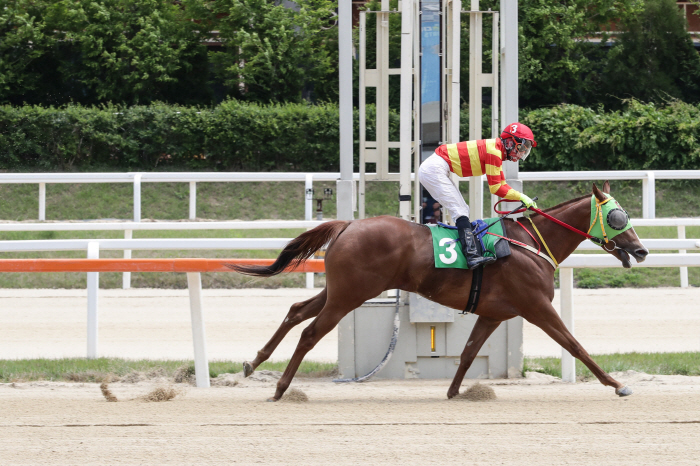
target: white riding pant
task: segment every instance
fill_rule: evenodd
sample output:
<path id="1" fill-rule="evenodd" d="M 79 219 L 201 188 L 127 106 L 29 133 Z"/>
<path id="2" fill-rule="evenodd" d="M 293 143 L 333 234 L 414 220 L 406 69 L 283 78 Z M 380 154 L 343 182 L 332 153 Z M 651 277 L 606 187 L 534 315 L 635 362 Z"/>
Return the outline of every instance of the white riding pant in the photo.
<path id="1" fill-rule="evenodd" d="M 419 180 L 437 202 L 448 209 L 454 221 L 461 216 L 469 216 L 469 207 L 463 197 L 459 190 L 451 181 L 449 165 L 443 158 L 434 153 L 421 164 L 418 171 Z"/>

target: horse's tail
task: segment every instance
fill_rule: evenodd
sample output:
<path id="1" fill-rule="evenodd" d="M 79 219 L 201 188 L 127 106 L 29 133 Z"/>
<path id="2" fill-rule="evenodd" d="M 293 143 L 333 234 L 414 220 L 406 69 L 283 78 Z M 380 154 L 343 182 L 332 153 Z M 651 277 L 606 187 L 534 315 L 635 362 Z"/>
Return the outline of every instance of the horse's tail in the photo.
<path id="1" fill-rule="evenodd" d="M 326 244 L 331 242 L 347 228 L 350 222 L 337 220 L 324 223 L 311 230 L 306 232 L 289 242 L 272 265 L 266 266 L 223 264 L 227 267 L 235 271 L 243 274 L 261 277 L 267 277 L 276 275 L 284 271 L 291 262 L 294 268 L 298 267 Z"/>

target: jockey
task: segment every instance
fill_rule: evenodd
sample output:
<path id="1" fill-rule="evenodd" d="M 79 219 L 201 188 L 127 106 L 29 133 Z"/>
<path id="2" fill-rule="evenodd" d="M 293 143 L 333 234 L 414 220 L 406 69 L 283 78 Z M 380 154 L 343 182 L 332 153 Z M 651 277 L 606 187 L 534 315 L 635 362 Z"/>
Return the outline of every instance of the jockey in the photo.
<path id="1" fill-rule="evenodd" d="M 507 200 L 523 202 L 526 207 L 537 206 L 530 197 L 513 189 L 506 183 L 502 167 L 503 160 L 516 162 L 526 159 L 532 147 L 537 146 L 533 133 L 526 125 L 517 122 L 507 126 L 497 139 L 478 140 L 442 145 L 419 166 L 419 179 L 434 199 L 448 209 L 457 227 L 463 251 L 470 269 L 496 261 L 494 257 L 484 257 L 477 246 L 469 218 L 469 208 L 458 189 L 450 180 L 450 171 L 461 177 L 480 176 L 485 173 L 491 193 Z"/>

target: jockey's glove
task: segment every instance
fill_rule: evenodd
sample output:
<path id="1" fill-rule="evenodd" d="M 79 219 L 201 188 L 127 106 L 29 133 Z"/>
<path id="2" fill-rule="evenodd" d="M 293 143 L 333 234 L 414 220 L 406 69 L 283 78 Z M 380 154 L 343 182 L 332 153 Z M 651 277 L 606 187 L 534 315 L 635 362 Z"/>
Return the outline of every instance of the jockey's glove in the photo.
<path id="1" fill-rule="evenodd" d="M 524 204 L 526 208 L 528 208 L 532 207 L 537 208 L 537 204 L 529 197 L 526 195 L 521 193 L 520 196 L 520 201 Z"/>

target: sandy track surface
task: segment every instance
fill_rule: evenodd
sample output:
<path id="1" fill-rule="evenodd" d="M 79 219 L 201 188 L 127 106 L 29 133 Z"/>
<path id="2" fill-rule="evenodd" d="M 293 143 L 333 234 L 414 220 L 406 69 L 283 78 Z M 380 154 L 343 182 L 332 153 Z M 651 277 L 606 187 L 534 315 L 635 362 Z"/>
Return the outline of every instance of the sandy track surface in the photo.
<path id="1" fill-rule="evenodd" d="M 700 288 L 658 288 L 654 289 L 627 289 L 575 290 L 575 334 L 590 354 L 614 352 L 700 351 Z M 99 296 L 99 356 L 165 359 L 193 359 L 188 290 L 136 290 L 101 290 Z M 43 357 L 84 357 L 86 353 L 86 290 L 0 290 L 3 305 L 0 309 L 0 325 L 3 337 L 0 341 L 0 359 Z M 292 289 L 246 289 L 242 290 L 203 290 L 203 301 L 209 359 L 242 360 L 252 358 L 274 333 L 292 304 L 316 295 L 320 290 Z M 528 356 L 561 356 L 561 348 L 540 330 L 526 322 L 524 328 L 524 353 Z M 309 353 L 308 360 L 337 361 L 337 333 L 335 329 Z M 305 324 L 291 331 L 272 356 L 274 360 L 290 359 Z M 558 294 L 554 300 L 555 307 L 559 306 Z"/>
<path id="2" fill-rule="evenodd" d="M 700 456 L 700 377 L 656 376 L 632 373 L 614 375 L 635 389 L 633 396 L 619 399 L 611 389 L 594 382 L 568 385 L 542 375 L 533 379 L 480 381 L 496 390 L 496 401 L 446 400 L 447 380 L 375 381 L 363 384 L 336 385 L 326 379 L 296 379 L 292 386 L 303 390 L 309 397 L 308 403 L 264 402 L 274 391 L 274 378 L 247 379 L 235 387 L 190 388 L 170 402 L 150 403 L 135 399 L 153 387 L 153 383 L 113 384 L 109 387 L 123 402 L 106 403 L 95 384 L 30 383 L 0 384 L 0 457 L 3 465 L 48 464 L 292 464 L 508 464 L 529 465 L 552 464 L 605 464 L 628 465 L 653 464 L 696 465 Z"/>

